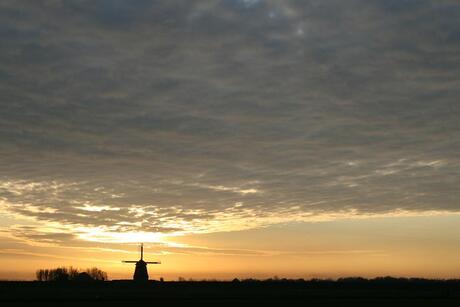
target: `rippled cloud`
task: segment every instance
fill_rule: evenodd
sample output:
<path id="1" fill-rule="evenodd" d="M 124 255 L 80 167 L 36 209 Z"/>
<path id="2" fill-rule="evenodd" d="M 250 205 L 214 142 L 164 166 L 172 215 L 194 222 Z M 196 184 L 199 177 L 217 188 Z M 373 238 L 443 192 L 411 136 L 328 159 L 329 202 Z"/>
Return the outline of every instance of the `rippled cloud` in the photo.
<path id="1" fill-rule="evenodd" d="M 106 240 L 113 233 L 170 235 L 248 229 L 287 221 L 310 221 L 351 216 L 458 212 L 460 161 L 458 156 L 460 133 L 459 77 L 460 69 L 460 5 L 455 1 L 263 1 L 224 0 L 216 1 L 3 1 L 0 5 L 0 84 L 2 93 L 0 119 L 0 199 L 3 213 L 65 228 L 57 235 L 35 233 L 53 241 L 68 240 L 73 230 L 88 239 Z"/>

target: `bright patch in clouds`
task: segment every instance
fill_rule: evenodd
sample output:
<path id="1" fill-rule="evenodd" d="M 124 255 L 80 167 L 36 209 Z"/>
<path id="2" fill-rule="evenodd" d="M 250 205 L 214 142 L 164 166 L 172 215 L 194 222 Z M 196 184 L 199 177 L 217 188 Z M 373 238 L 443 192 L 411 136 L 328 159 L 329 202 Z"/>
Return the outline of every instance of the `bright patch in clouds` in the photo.
<path id="1" fill-rule="evenodd" d="M 160 233 L 142 232 L 126 232 L 108 231 L 101 228 L 93 228 L 81 227 L 75 229 L 79 233 L 78 238 L 85 241 L 89 241 L 109 243 L 136 243 L 140 242 L 151 243 L 159 243 L 163 242 L 164 235 Z"/>
<path id="2" fill-rule="evenodd" d="M 84 206 L 79 207 L 75 207 L 76 209 L 80 209 L 84 211 L 94 212 L 109 211 L 118 211 L 121 209 L 119 208 L 115 208 L 108 206 L 97 206 L 86 204 L 82 205 Z"/>

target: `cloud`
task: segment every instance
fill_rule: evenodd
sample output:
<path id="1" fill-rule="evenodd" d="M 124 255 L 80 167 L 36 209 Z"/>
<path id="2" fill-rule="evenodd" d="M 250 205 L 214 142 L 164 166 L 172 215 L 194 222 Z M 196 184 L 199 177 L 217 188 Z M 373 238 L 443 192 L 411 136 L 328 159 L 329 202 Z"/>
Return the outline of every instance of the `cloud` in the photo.
<path id="1" fill-rule="evenodd" d="M 313 220 L 326 217 L 458 211 L 460 161 L 458 157 L 459 139 L 459 5 L 454 1 L 227 1 L 87 1 L 3 2 L 0 6 L 0 81 L 2 92 L 0 123 L 0 199 L 9 213 L 33 218 L 38 221 L 111 231 L 164 233 L 202 232 L 257 227 L 288 220 Z"/>

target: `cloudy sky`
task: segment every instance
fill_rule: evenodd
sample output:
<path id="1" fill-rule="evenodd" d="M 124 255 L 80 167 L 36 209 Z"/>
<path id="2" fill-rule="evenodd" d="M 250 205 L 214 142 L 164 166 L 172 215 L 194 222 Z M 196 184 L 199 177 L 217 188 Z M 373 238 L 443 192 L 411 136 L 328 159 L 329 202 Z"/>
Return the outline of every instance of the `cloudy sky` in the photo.
<path id="1" fill-rule="evenodd" d="M 1 1 L 0 6 L 0 230 L 0 259 L 11 264 L 18 256 L 30 261 L 31 267 L 17 268 L 11 265 L 0 266 L 0 278 L 33 278 L 34 269 L 50 264 L 96 264 L 121 277 L 129 277 L 132 269 L 119 264 L 120 257 L 136 257 L 136 242 L 146 241 L 152 257 L 166 259 L 166 264 L 154 268 L 166 276 L 218 276 L 242 275 L 335 276 L 342 274 L 411 274 L 460 277 L 460 264 L 447 261 L 440 269 L 439 259 L 459 259 L 460 191 L 460 4 L 454 0 L 320 0 L 108 1 Z M 292 259 L 291 265 L 278 260 L 279 255 Z M 202 269 L 210 260 L 215 266 L 213 270 Z M 413 260 L 416 254 L 428 255 L 418 262 Z"/>

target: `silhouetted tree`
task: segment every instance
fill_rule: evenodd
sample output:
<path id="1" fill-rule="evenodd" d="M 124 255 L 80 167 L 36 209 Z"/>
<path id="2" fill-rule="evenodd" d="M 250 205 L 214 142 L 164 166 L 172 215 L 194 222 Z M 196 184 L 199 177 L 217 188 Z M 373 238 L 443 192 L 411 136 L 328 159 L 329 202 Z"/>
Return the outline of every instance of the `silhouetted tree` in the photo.
<path id="1" fill-rule="evenodd" d="M 71 267 L 67 268 L 63 267 L 60 267 L 55 269 L 40 269 L 36 271 L 36 277 L 38 281 L 53 281 L 57 282 L 74 281 L 103 281 L 108 279 L 107 273 L 95 267 L 82 272 L 75 268 Z"/>
<path id="2" fill-rule="evenodd" d="M 61 282 L 68 281 L 69 279 L 69 274 L 67 268 L 63 267 L 52 270 L 50 270 L 50 280 L 53 281 L 57 281 Z"/>
<path id="3" fill-rule="evenodd" d="M 45 270 L 44 269 L 40 269 L 36 271 L 36 277 L 38 281 L 44 281 L 46 280 L 44 274 Z"/>
<path id="4" fill-rule="evenodd" d="M 68 269 L 68 272 L 69 280 L 74 280 L 78 277 L 79 273 L 80 273 L 78 269 L 74 268 L 71 265 Z"/>
<path id="5" fill-rule="evenodd" d="M 93 280 L 102 281 L 107 280 L 107 273 L 95 267 L 86 270 L 86 272 Z"/>

